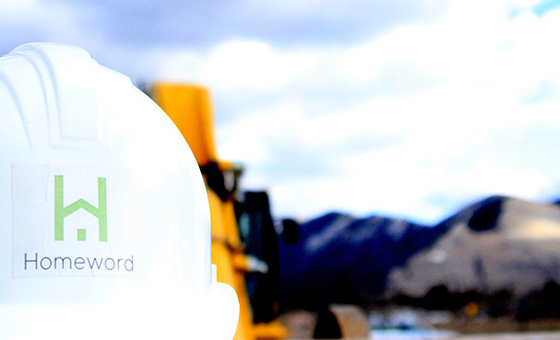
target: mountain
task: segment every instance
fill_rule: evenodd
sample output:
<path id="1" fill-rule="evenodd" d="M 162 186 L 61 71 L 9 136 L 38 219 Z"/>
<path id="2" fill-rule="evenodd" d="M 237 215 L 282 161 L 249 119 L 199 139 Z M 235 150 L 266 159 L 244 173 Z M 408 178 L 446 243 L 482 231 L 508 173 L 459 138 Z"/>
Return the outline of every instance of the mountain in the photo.
<path id="1" fill-rule="evenodd" d="M 468 206 L 440 223 L 432 226 L 417 224 L 406 220 L 377 216 L 358 218 L 345 214 L 331 213 L 300 225 L 298 242 L 289 244 L 280 242 L 279 246 L 284 308 L 312 308 L 329 303 L 350 303 L 363 305 L 397 296 L 423 297 L 435 287 L 443 287 L 450 292 L 476 291 L 482 293 L 492 293 L 504 289 L 519 295 L 541 288 L 548 282 L 560 282 L 560 205 L 536 203 L 501 196 L 492 196 Z"/>
<path id="2" fill-rule="evenodd" d="M 285 301 L 287 306 L 302 307 L 314 306 L 327 303 L 357 303 L 380 296 L 385 290 L 386 281 L 389 273 L 394 267 L 404 265 L 413 255 L 430 246 L 446 231 L 447 225 L 429 227 L 403 220 L 377 216 L 360 219 L 344 214 L 332 213 L 300 225 L 299 241 L 294 244 L 281 244 L 279 248 L 280 254 L 280 262 Z"/>
<path id="3" fill-rule="evenodd" d="M 543 287 L 548 282 L 560 282 L 560 209 L 557 205 L 536 203 L 501 197 L 491 197 L 441 223 L 449 225 L 450 232 L 442 236 L 430 248 L 416 254 L 404 265 L 394 269 L 389 275 L 386 294 L 391 295 L 402 294 L 415 297 L 425 296 L 431 288 L 440 285 L 445 286 L 449 292 L 460 292 L 473 291 L 490 294 L 503 290 L 511 291 L 514 296 L 521 296 Z"/>

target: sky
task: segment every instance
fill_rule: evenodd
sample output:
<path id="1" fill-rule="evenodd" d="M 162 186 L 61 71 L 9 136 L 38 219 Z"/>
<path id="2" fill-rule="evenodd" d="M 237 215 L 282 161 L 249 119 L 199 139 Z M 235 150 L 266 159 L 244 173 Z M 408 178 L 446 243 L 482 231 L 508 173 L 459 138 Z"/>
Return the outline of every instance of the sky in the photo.
<path id="1" fill-rule="evenodd" d="M 218 152 L 221 158 L 242 164 L 245 170 L 241 185 L 244 190 L 268 190 L 274 217 L 306 220 L 334 210 L 362 217 L 377 214 L 402 218 L 429 224 L 436 223 L 476 200 L 496 194 L 543 202 L 560 199 L 560 43 L 560 0 L 434 1 L 422 0 L 382 1 L 293 1 L 70 1 L 0 0 L 0 56 L 22 44 L 39 40 L 82 46 L 101 64 L 129 76 L 137 86 L 147 88 L 156 81 L 169 80 L 208 86 L 213 98 Z"/>

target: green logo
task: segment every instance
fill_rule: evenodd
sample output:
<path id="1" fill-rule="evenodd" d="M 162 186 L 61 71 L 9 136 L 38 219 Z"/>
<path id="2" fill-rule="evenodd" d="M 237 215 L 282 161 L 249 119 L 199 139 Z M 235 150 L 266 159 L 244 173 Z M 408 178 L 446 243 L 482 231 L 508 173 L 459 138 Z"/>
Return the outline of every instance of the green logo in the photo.
<path id="1" fill-rule="evenodd" d="M 107 242 L 107 201 L 106 178 L 98 177 L 98 203 L 99 207 L 95 207 L 83 199 L 80 199 L 69 205 L 64 208 L 63 176 L 59 175 L 55 175 L 54 195 L 55 207 L 54 221 L 55 233 L 55 241 L 64 241 L 64 219 L 68 216 L 80 209 L 83 209 L 98 219 L 99 231 L 99 241 L 103 242 Z M 86 229 L 77 229 L 77 241 L 86 241 Z"/>

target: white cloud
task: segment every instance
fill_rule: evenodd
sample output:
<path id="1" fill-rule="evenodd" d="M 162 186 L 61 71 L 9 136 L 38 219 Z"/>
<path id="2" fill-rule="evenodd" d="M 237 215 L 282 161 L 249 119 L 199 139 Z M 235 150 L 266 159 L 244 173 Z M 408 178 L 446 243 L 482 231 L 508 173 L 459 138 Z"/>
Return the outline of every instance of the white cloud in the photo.
<path id="1" fill-rule="evenodd" d="M 268 90 L 284 86 L 297 80 L 300 75 L 313 66 L 316 56 L 306 52 L 282 53 L 275 51 L 266 43 L 255 41 L 231 41 L 220 45 L 211 52 L 207 61 L 200 68 L 199 77 L 218 88 L 222 88 L 226 90 L 243 91 L 251 90 L 258 91 L 263 89 Z"/>
<path id="2" fill-rule="evenodd" d="M 221 156 L 227 159 L 236 160 L 250 164 L 259 165 L 273 157 L 268 151 L 267 147 L 271 138 L 273 138 L 289 128 L 290 124 L 301 117 L 296 107 L 278 107 L 275 111 L 267 113 L 253 112 L 247 112 L 247 114 L 233 122 L 232 126 L 220 129 L 222 135 L 221 139 L 226 141 L 219 146 L 219 152 Z"/>
<path id="3" fill-rule="evenodd" d="M 10 14 L 14 14 L 14 12 L 16 12 L 23 11 L 21 12 L 27 11 L 34 8 L 39 5 L 40 5 L 40 1 L 34 0 L 25 0 L 17 1 L 5 0 L 1 0 L 0 2 L 0 6 L 1 6 L 4 12 L 13 12 Z"/>
<path id="4" fill-rule="evenodd" d="M 325 155 L 325 166 L 337 167 L 338 173 L 278 182 L 262 173 L 259 180 L 269 184 L 275 209 L 282 215 L 309 216 L 330 210 L 342 210 L 363 214 L 374 211 L 414 217 L 433 222 L 453 212 L 458 203 L 456 196 L 462 195 L 464 204 L 475 198 L 493 194 L 505 194 L 534 200 L 544 192 L 550 193 L 560 180 L 560 175 L 553 170 L 530 166 L 533 151 L 515 149 L 491 137 L 521 131 L 531 122 L 538 121 L 560 131 L 560 116 L 556 115 L 560 107 L 560 75 L 556 66 L 559 50 L 553 42 L 553 33 L 560 29 L 556 12 L 539 19 L 527 11 L 514 18 L 508 16 L 505 2 L 489 8 L 487 4 L 457 2 L 443 21 L 429 25 L 401 27 L 381 37 L 346 50 L 329 49 L 306 52 L 309 64 L 278 76 L 267 71 L 266 64 L 291 65 L 282 58 L 299 54 L 274 55 L 274 50 L 260 46 L 264 62 L 256 67 L 260 76 L 267 74 L 262 82 L 264 88 L 283 87 L 304 89 L 315 84 L 318 76 L 313 65 L 322 65 L 320 78 L 328 80 L 328 84 L 320 84 L 322 90 L 340 85 L 354 88 L 367 87 L 376 83 L 388 65 L 397 61 L 413 65 L 441 81 L 432 87 L 405 94 L 398 91 L 384 97 L 374 90 L 338 108 L 315 115 L 305 111 L 305 105 L 292 110 L 268 108 L 257 109 L 235 129 L 240 132 L 242 124 L 255 134 L 236 137 L 233 131 L 223 141 L 227 155 L 234 156 L 241 149 L 248 153 L 240 158 L 254 161 L 275 158 L 267 148 L 272 139 L 288 135 L 292 140 L 288 147 L 302 143 Z M 372 136 L 357 150 L 351 149 L 338 150 L 336 146 L 357 135 Z M 519 155 L 518 159 L 505 164 L 499 159 L 494 159 L 499 151 Z M 530 98 L 540 95 L 543 80 L 547 82 L 549 98 L 533 103 Z M 431 202 L 429 197 L 447 194 L 453 197 L 448 204 Z M 455 163 L 467 152 L 474 153 L 471 163 L 459 163 L 467 168 L 461 169 Z M 378 145 L 376 136 L 393 137 L 394 144 Z M 222 89 L 231 90 L 234 86 L 230 75 Z M 235 84 L 245 90 L 256 79 Z M 235 139 L 244 140 L 245 148 L 239 147 Z M 209 62 L 205 68 L 214 68 Z"/>

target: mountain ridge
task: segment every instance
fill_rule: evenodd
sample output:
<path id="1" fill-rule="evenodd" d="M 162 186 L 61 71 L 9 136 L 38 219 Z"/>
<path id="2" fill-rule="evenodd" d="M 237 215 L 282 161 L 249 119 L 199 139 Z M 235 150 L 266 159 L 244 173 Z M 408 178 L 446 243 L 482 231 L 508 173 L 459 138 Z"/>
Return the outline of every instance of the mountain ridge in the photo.
<path id="1" fill-rule="evenodd" d="M 560 254 L 551 251 L 560 248 L 560 206 L 552 204 L 530 202 L 511 197 L 497 195 L 488 197 L 469 205 L 435 225 L 428 225 L 382 216 L 359 218 L 347 214 L 329 213 L 300 225 L 300 240 L 295 244 L 279 244 L 285 305 L 289 308 L 306 307 L 330 303 L 345 303 L 366 304 L 400 295 L 418 297 L 427 294 L 434 286 L 443 286 L 452 291 L 476 290 L 483 293 L 510 288 L 521 295 L 550 281 L 560 282 Z M 550 251 L 531 238 L 539 232 L 553 237 L 549 243 Z M 523 277 L 524 271 L 530 273 L 535 280 Z"/>

